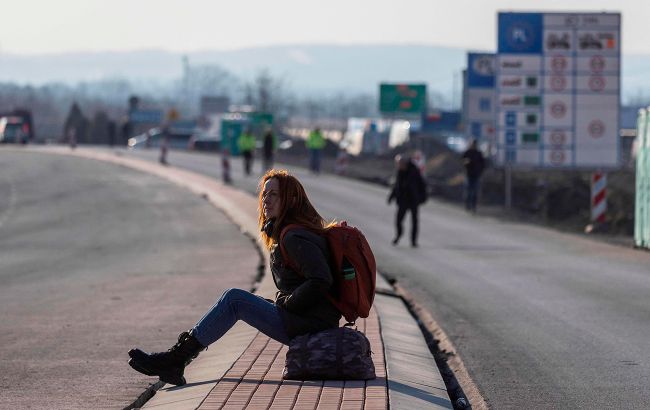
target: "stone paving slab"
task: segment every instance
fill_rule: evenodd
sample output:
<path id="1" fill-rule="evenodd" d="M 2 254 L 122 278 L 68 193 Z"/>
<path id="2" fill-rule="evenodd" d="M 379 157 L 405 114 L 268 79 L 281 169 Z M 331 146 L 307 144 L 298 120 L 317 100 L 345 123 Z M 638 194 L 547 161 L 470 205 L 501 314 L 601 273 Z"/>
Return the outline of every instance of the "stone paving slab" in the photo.
<path id="1" fill-rule="evenodd" d="M 174 408 L 195 409 L 202 403 L 207 395 L 222 378 L 231 367 L 234 362 L 241 356 L 259 332 L 255 329 L 242 322 L 238 322 L 224 337 L 214 343 L 205 351 L 201 353 L 200 360 L 195 360 L 186 368 L 185 373 L 187 384 L 181 388 L 166 385 L 161 389 L 148 401 L 144 407 L 153 409 L 166 408 Z"/>
<path id="2" fill-rule="evenodd" d="M 285 410 L 310 408 L 321 409 L 387 409 L 387 385 L 384 353 L 380 335 L 379 320 L 375 309 L 368 318 L 357 321 L 357 328 L 370 338 L 377 378 L 369 381 L 294 381 L 282 380 L 282 373 L 287 347 L 259 333 L 245 351 L 216 385 L 212 389 L 198 408 L 203 410 L 222 409 L 272 409 Z"/>

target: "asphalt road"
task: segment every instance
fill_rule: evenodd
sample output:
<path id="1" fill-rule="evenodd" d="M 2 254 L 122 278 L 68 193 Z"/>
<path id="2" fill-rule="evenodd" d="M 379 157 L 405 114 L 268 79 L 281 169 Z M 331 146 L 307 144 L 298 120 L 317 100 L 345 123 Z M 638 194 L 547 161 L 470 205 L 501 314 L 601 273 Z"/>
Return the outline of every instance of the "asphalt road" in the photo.
<path id="1" fill-rule="evenodd" d="M 127 364 L 127 350 L 136 345 L 149 350 L 165 350 L 175 343 L 178 334 L 192 326 L 228 287 L 251 288 L 259 259 L 252 243 L 219 211 L 203 199 L 158 178 L 105 163 L 64 156 L 23 152 L 1 148 L 0 153 L 0 409 L 44 408 L 78 409 L 121 408 L 131 403 L 154 379 L 135 372 Z"/>
<path id="2" fill-rule="evenodd" d="M 396 278 L 428 309 L 451 338 L 475 382 L 490 405 L 496 409 L 644 409 L 650 404 L 650 259 L 650 253 L 598 242 L 587 238 L 530 225 L 510 222 L 490 217 L 468 215 L 459 208 L 431 200 L 421 210 L 420 248 L 411 249 L 406 241 L 396 247 L 390 246 L 395 208 L 386 204 L 387 189 L 327 175 L 314 176 L 301 169 L 294 169 L 315 205 L 326 218 L 346 219 L 363 230 L 373 247 L 380 270 Z M 170 164 L 220 178 L 220 159 L 217 155 L 195 154 L 171 151 L 169 158 Z M 257 176 L 242 177 L 240 161 L 233 160 L 234 186 L 253 193 L 257 190 Z M 157 151 L 129 151 L 125 154 L 156 161 Z M 254 168 L 259 171 L 259 159 Z"/>

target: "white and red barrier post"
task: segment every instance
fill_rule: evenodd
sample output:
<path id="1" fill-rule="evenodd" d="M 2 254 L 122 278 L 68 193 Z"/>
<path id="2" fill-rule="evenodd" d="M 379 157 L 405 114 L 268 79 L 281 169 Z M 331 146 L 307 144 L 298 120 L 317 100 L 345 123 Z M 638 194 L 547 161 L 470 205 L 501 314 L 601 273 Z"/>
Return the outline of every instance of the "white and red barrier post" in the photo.
<path id="1" fill-rule="evenodd" d="M 591 218 L 592 222 L 605 223 L 605 215 L 607 208 L 606 192 L 607 180 L 606 172 L 598 171 L 592 174 L 591 183 Z"/>

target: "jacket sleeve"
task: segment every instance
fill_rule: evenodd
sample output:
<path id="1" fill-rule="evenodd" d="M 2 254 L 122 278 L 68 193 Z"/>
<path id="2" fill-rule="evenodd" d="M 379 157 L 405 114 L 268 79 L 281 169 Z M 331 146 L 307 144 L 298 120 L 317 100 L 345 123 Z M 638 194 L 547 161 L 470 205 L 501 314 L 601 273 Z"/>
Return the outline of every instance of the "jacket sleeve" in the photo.
<path id="1" fill-rule="evenodd" d="M 286 298 L 282 304 L 288 311 L 295 313 L 305 310 L 320 303 L 331 287 L 333 280 L 329 265 L 326 256 L 318 245 L 297 233 L 290 233 L 285 236 L 283 244 L 288 255 L 291 258 L 292 264 L 299 274 L 305 278 L 305 281 L 299 286 Z"/>

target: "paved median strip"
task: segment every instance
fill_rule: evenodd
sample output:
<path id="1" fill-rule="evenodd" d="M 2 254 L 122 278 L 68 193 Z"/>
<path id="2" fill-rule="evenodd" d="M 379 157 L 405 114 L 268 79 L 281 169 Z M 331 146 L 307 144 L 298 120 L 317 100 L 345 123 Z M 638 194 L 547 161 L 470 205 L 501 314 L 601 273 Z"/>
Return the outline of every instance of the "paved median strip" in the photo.
<path id="1" fill-rule="evenodd" d="M 366 382 L 353 381 L 297 382 L 281 380 L 286 348 L 243 323 L 239 323 L 189 366 L 186 371 L 188 385 L 181 387 L 162 388 L 142 407 L 175 409 L 198 408 L 206 409 L 227 407 L 272 408 L 284 409 L 301 408 L 306 404 L 319 403 L 321 408 L 366 408 L 419 409 L 453 408 L 443 380 L 418 326 L 404 303 L 388 282 L 378 275 L 378 293 L 370 317 L 357 323 L 359 330 L 364 331 L 370 340 L 374 356 L 377 378 Z M 177 168 L 160 166 L 156 163 L 89 149 L 70 150 L 58 148 L 37 148 L 41 152 L 64 154 L 109 162 L 156 175 L 184 187 L 206 199 L 222 211 L 250 237 L 257 238 L 257 198 L 223 184 L 209 177 Z M 271 276 L 265 274 L 256 292 L 264 297 L 271 297 L 275 291 Z"/>

